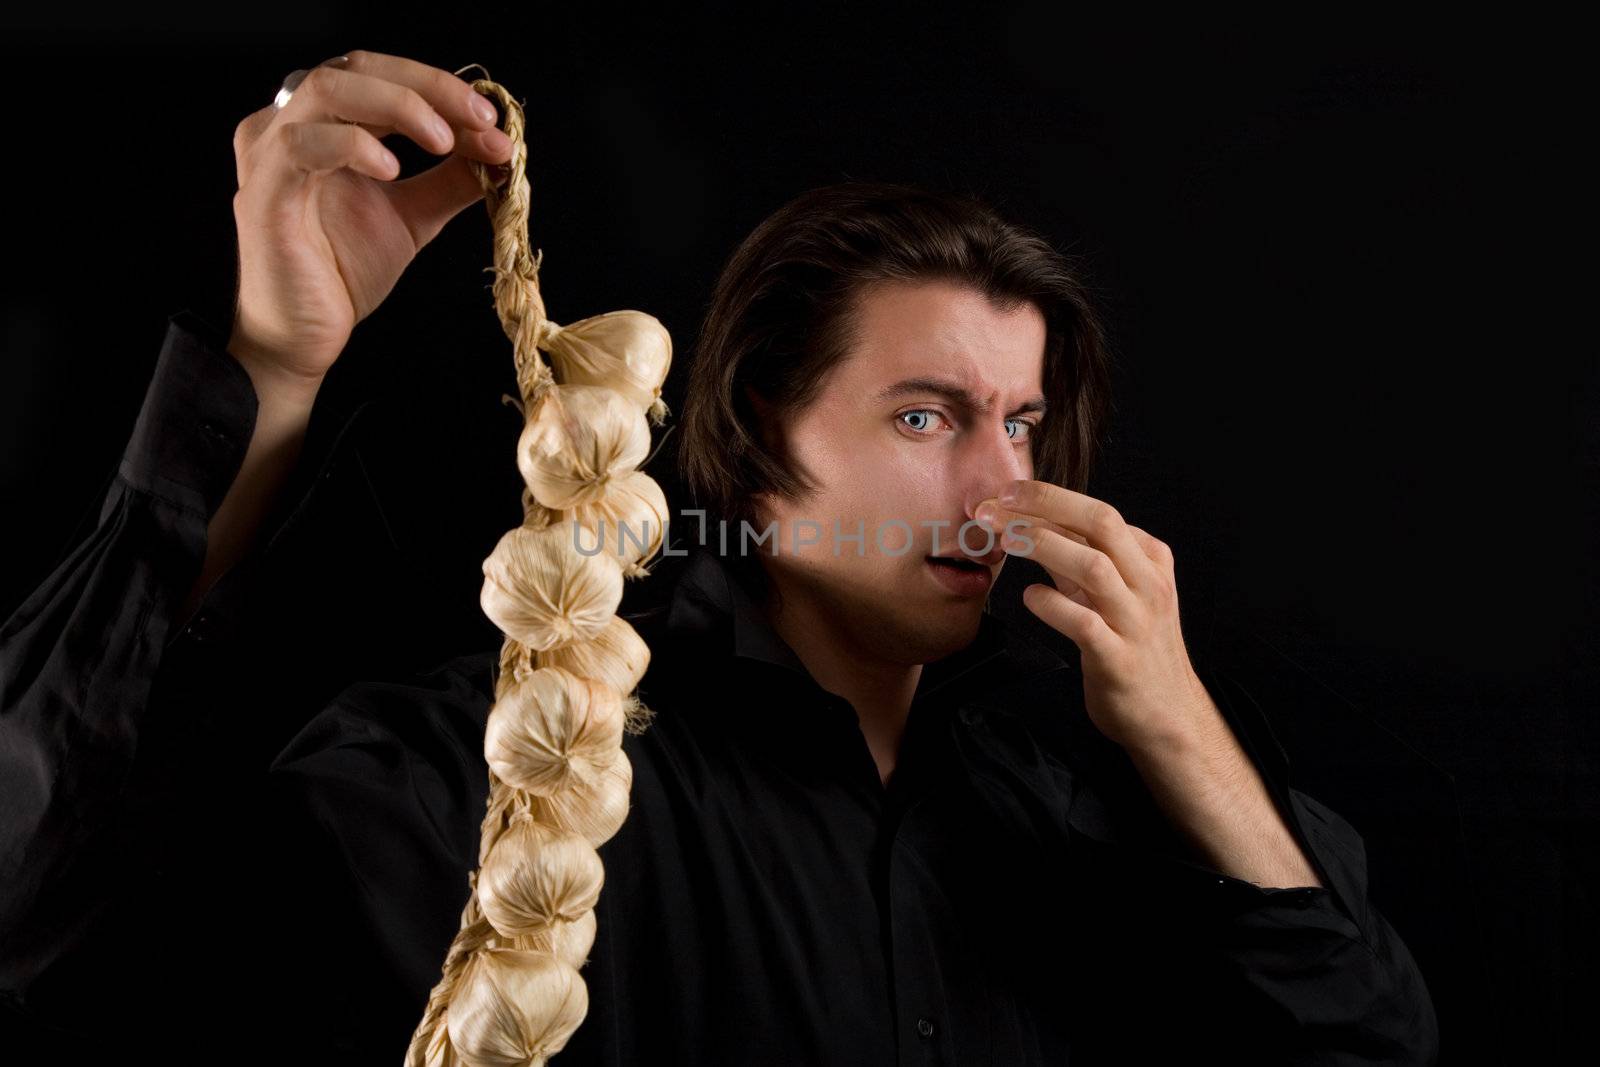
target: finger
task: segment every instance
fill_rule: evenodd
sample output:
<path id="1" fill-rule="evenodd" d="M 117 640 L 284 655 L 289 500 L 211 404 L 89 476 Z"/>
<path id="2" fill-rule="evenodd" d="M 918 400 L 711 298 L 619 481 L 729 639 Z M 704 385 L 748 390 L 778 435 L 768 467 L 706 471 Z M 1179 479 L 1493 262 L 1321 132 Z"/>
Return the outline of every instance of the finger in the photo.
<path id="1" fill-rule="evenodd" d="M 976 511 L 976 517 L 987 524 L 999 535 L 1009 529 L 1018 530 L 1036 527 L 1050 530 L 1087 544 L 1087 537 L 1068 528 L 1036 515 L 1030 515 L 1016 509 L 999 504 L 990 499 L 980 504 Z"/>
<path id="2" fill-rule="evenodd" d="M 1033 529 L 1046 529 L 1082 544 L 1088 542 L 1084 536 L 1059 525 L 1003 506 L 991 499 L 980 504 L 976 511 L 976 517 L 994 531 L 997 540 L 1008 533 L 1027 537 Z M 1077 584 L 1064 574 L 1057 572 L 1049 572 L 1058 589 L 1075 602 L 1087 606 L 1091 606 L 1087 593 Z"/>
<path id="3" fill-rule="evenodd" d="M 300 186 L 307 176 L 346 167 L 379 180 L 389 181 L 398 176 L 400 167 L 394 156 L 369 133 L 357 125 L 327 122 L 286 122 L 274 124 L 262 146 L 265 150 L 253 183 L 270 196 L 280 196 Z"/>
<path id="4" fill-rule="evenodd" d="M 499 165 L 509 162 L 512 154 L 512 143 L 510 138 L 502 131 L 494 127 L 481 131 L 457 130 L 457 139 L 456 154 L 466 156 L 484 163 Z"/>
<path id="5" fill-rule="evenodd" d="M 472 88 L 471 84 L 451 72 L 401 56 L 372 51 L 358 50 L 350 53 L 346 69 L 362 72 L 410 88 L 421 96 L 453 126 L 482 131 L 497 125 L 499 116 L 493 102 Z"/>
<path id="6" fill-rule="evenodd" d="M 453 155 L 428 170 L 393 184 L 389 187 L 396 210 L 406 222 L 417 248 L 421 248 L 433 239 L 448 222 L 464 208 L 482 199 L 483 189 L 467 160 L 459 155 Z"/>
<path id="7" fill-rule="evenodd" d="M 1074 641 L 1081 651 L 1097 650 L 1115 636 L 1102 617 L 1095 611 L 1062 594 L 1059 590 L 1035 582 L 1024 589 L 1023 600 L 1026 607 L 1042 620 Z"/>
<path id="8" fill-rule="evenodd" d="M 236 162 L 236 174 L 238 187 L 244 187 L 249 176 L 250 164 L 254 156 L 253 149 L 278 112 L 278 108 L 268 105 L 246 116 L 236 127 L 233 140 Z"/>
<path id="9" fill-rule="evenodd" d="M 252 166 L 253 154 L 252 149 L 282 111 L 276 104 L 269 104 L 246 116 L 236 127 L 234 141 L 238 184 L 242 188 L 247 182 Z M 341 56 L 326 60 L 318 66 L 341 65 L 348 62 L 348 57 Z M 375 133 L 380 138 L 383 133 Z"/>
<path id="10" fill-rule="evenodd" d="M 1086 590 L 1064 575 L 1045 568 L 1055 586 L 1059 590 L 1071 600 L 1090 609 L 1095 609 L 1096 607 Z"/>
<path id="11" fill-rule="evenodd" d="M 261 135 L 278 113 L 278 108 L 268 105 L 244 117 L 236 127 L 234 138 L 234 146 L 237 156 L 242 158 L 259 139 Z"/>
<path id="12" fill-rule="evenodd" d="M 1128 528 L 1138 541 L 1145 554 L 1159 569 L 1169 569 L 1173 566 L 1174 558 L 1170 546 L 1142 529 L 1130 524 Z"/>
<path id="13" fill-rule="evenodd" d="M 351 65 L 308 75 L 284 110 L 289 111 L 316 76 L 306 108 L 318 108 L 321 117 L 357 123 L 380 139 L 399 132 L 435 154 L 461 154 L 488 164 L 502 164 L 510 160 L 512 145 L 509 137 L 497 127 L 498 114 L 492 102 L 452 75 L 444 75 L 449 82 L 442 87 L 435 85 L 426 73 L 413 75 L 416 86 L 387 80 L 382 74 L 392 66 L 359 52 L 352 54 L 351 64 L 362 62 L 363 69 L 352 71 Z M 435 70 L 405 59 L 393 70 L 405 75 L 414 67 L 424 72 Z M 466 93 L 466 102 L 457 97 L 457 87 Z M 378 71 L 377 75 L 367 73 L 366 66 Z"/>
<path id="14" fill-rule="evenodd" d="M 1141 589 L 1149 585 L 1155 577 L 1152 564 L 1129 529 L 1121 514 L 1107 502 L 1062 486 L 1033 479 L 1023 479 L 1012 483 L 1012 494 L 1002 493 L 1000 503 L 1026 513 L 1040 516 L 1085 536 L 1088 544 L 1106 554 L 1131 588 Z"/>
<path id="15" fill-rule="evenodd" d="M 359 70 L 320 66 L 310 71 L 280 113 L 286 121 L 319 121 L 342 120 L 367 127 L 367 132 L 377 137 L 386 129 L 404 134 L 425 149 L 443 155 L 455 148 L 455 134 L 449 122 L 416 89 Z"/>
<path id="16" fill-rule="evenodd" d="M 449 154 L 465 156 L 493 166 L 504 166 L 511 159 L 512 145 L 510 138 L 496 127 L 481 131 L 454 130 L 454 145 Z M 367 123 L 356 123 L 381 140 L 397 132 L 396 127 Z"/>
<path id="17" fill-rule="evenodd" d="M 1090 605 L 1119 633 L 1136 620 L 1139 606 L 1136 594 L 1127 584 L 1116 565 L 1103 551 L 1048 530 L 1035 528 L 1014 539 L 1003 539 L 1002 544 L 1009 552 L 1037 561 L 1056 582 L 1058 589 L 1066 596 L 1079 588 L 1087 593 Z"/>

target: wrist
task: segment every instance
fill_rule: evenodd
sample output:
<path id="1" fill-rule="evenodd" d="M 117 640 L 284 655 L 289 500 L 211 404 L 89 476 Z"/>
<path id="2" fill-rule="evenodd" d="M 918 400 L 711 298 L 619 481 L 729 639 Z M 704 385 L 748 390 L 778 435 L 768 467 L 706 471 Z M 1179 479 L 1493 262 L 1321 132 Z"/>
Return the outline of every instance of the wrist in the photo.
<path id="1" fill-rule="evenodd" d="M 292 369 L 292 363 L 236 329 L 228 341 L 227 352 L 247 371 L 262 407 L 310 409 L 322 384 L 324 374 L 310 374 Z"/>
<path id="2" fill-rule="evenodd" d="M 1221 711 L 1198 680 L 1191 698 L 1174 705 L 1162 721 L 1159 729 L 1137 736 L 1123 746 L 1137 764 L 1168 767 L 1179 765 L 1189 768 L 1212 768 L 1229 765 L 1238 742 Z"/>

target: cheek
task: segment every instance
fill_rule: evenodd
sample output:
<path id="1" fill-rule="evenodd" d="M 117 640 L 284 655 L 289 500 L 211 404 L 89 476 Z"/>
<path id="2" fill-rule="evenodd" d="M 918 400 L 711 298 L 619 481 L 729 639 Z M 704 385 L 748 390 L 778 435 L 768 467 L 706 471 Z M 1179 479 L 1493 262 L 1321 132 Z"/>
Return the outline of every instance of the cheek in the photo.
<path id="1" fill-rule="evenodd" d="M 905 447 L 903 442 L 896 441 L 892 432 L 885 432 L 861 421 L 839 418 L 834 420 L 811 422 L 796 428 L 790 439 L 791 454 L 821 483 L 820 495 L 839 501 L 860 498 L 870 499 L 881 490 L 916 476 L 926 478 L 933 449 L 921 450 L 927 455 L 917 456 L 919 450 Z"/>
<path id="2" fill-rule="evenodd" d="M 851 454 L 837 459 L 834 468 L 838 481 L 860 504 L 860 510 L 869 514 L 915 514 L 928 503 L 931 488 L 943 484 L 949 473 L 949 457 L 946 450 L 930 444 L 918 448 L 914 442 L 897 441 L 890 437 L 874 441 Z"/>
<path id="3" fill-rule="evenodd" d="M 790 440 L 793 455 L 819 479 L 818 493 L 798 509 L 804 516 L 828 524 L 836 515 L 846 527 L 852 527 L 857 519 L 865 520 L 869 528 L 886 518 L 899 516 L 914 527 L 940 493 L 932 488 L 946 485 L 955 474 L 959 459 L 948 448 L 905 440 L 891 430 L 875 433 L 871 426 L 857 426 L 847 432 L 842 419 L 831 423 L 813 423 L 797 428 Z"/>

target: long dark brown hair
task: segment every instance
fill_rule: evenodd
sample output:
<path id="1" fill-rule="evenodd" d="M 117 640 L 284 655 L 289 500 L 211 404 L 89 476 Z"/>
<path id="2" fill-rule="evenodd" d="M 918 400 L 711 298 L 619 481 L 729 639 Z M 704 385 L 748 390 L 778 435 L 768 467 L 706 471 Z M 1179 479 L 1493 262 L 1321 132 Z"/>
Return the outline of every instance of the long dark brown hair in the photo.
<path id="1" fill-rule="evenodd" d="M 791 499 L 810 488 L 804 477 L 765 441 L 747 387 L 771 405 L 773 418 L 787 419 L 814 400 L 828 370 L 847 355 L 855 338 L 856 310 L 863 295 L 878 283 L 944 280 L 970 285 L 988 296 L 1003 314 L 1027 300 L 1040 310 L 1047 326 L 1042 381 L 1049 406 L 1034 437 L 1034 477 L 1084 492 L 1109 404 L 1110 357 L 1107 336 L 1080 263 L 1036 234 L 1004 219 L 981 198 L 899 183 L 852 181 L 806 190 L 766 218 L 735 250 L 717 280 L 692 358 L 679 429 L 678 462 L 686 490 L 711 519 L 757 522 L 750 499 L 758 492 Z"/>

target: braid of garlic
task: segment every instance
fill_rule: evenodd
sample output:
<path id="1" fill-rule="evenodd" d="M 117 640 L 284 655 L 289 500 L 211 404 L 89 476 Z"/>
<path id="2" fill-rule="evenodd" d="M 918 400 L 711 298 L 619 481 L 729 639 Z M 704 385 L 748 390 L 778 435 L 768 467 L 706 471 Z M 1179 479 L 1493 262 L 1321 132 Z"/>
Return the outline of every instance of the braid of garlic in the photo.
<path id="1" fill-rule="evenodd" d="M 492 222 L 496 311 L 513 348 L 524 428 L 517 447 L 525 519 L 505 533 L 483 565 L 482 608 L 505 635 L 484 742 L 491 786 L 476 869 L 460 924 L 407 1052 L 406 1067 L 538 1067 L 563 1048 L 588 1012 L 588 996 L 580 971 L 595 940 L 595 910 L 605 874 L 596 848 L 615 834 L 628 814 L 633 767 L 620 746 L 624 732 L 642 733 L 653 714 L 633 694 L 649 663 L 650 648 L 617 613 L 625 579 L 648 576 L 647 563 L 663 545 L 668 508 L 659 484 L 638 469 L 648 456 L 651 422 L 660 423 L 668 412 L 660 394 L 671 359 L 670 335 L 653 316 L 619 310 L 561 327 L 547 319 L 537 280 L 542 254 L 532 255 L 528 239 L 529 195 L 522 109 L 503 87 L 485 77 L 471 86 L 499 103 L 513 147 L 508 179 L 498 180 L 484 165 L 473 162 Z"/>

